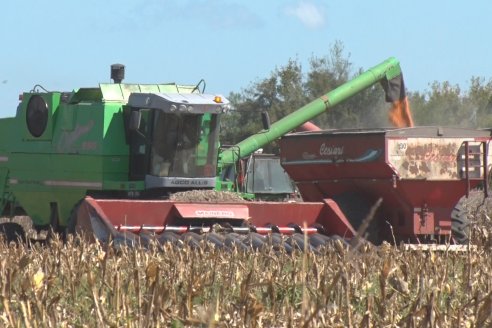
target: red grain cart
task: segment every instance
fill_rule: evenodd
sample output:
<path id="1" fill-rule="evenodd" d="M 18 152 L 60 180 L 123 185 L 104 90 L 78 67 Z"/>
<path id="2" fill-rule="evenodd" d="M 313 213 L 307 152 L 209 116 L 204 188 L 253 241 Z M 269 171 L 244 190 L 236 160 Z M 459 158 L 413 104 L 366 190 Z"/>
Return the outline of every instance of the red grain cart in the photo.
<path id="1" fill-rule="evenodd" d="M 483 187 L 486 195 L 490 159 L 488 152 L 491 136 L 490 131 L 443 127 L 415 127 L 399 129 L 334 130 L 291 134 L 281 138 L 281 164 L 295 182 L 304 200 L 310 202 L 333 199 L 347 218 L 356 229 L 368 214 L 372 205 L 381 197 L 382 202 L 368 229 L 369 239 L 377 242 L 382 240 L 418 242 L 452 236 L 455 242 L 466 243 L 469 222 L 465 211 L 459 204 L 459 200 L 473 188 Z"/>

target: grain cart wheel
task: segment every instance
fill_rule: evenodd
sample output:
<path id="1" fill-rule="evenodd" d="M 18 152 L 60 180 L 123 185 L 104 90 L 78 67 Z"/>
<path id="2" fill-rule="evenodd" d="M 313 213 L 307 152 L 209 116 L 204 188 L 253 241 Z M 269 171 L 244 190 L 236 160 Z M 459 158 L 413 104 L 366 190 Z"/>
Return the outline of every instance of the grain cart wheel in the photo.
<path id="1" fill-rule="evenodd" d="M 2 240 L 8 244 L 8 243 L 13 242 L 18 242 L 25 243 L 26 241 L 26 237 L 25 232 L 23 227 L 17 223 L 11 222 L 8 222 L 0 224 L 0 240 Z"/>
<path id="2" fill-rule="evenodd" d="M 454 240 L 459 244 L 466 244 L 469 242 L 470 230 L 470 221 L 468 217 L 468 213 L 461 203 L 458 203 L 453 210 L 451 214 L 451 235 Z"/>

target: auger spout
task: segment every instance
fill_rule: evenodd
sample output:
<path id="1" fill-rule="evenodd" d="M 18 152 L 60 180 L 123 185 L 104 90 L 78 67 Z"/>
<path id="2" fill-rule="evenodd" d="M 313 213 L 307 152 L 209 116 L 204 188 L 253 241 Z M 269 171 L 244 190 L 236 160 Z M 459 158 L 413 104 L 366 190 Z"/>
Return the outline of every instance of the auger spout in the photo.
<path id="1" fill-rule="evenodd" d="M 272 124 L 268 130 L 263 130 L 245 139 L 229 149 L 225 150 L 221 155 L 221 161 L 223 165 L 233 164 L 240 158 L 247 156 L 273 141 L 288 133 L 303 124 L 323 113 L 330 108 L 366 89 L 375 84 L 381 82 L 386 93 L 386 101 L 399 104 L 405 97 L 405 93 L 401 69 L 399 62 L 396 58 L 392 57 L 377 65 L 371 68 L 355 78 L 331 91 Z M 411 117 L 407 109 L 401 108 L 407 113 L 408 119 L 404 119 L 406 125 L 412 126 Z M 392 110 L 392 114 L 396 111 Z"/>

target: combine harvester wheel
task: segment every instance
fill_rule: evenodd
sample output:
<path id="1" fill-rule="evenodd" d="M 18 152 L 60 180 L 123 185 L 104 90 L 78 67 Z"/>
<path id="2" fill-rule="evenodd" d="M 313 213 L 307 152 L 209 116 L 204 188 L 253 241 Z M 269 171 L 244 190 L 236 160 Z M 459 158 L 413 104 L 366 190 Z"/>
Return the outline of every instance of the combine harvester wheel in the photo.
<path id="1" fill-rule="evenodd" d="M 19 224 L 14 222 L 6 222 L 0 224 L 0 240 L 2 240 L 8 244 L 12 242 L 19 242 L 23 243 L 26 242 L 26 237 L 24 228 Z"/>

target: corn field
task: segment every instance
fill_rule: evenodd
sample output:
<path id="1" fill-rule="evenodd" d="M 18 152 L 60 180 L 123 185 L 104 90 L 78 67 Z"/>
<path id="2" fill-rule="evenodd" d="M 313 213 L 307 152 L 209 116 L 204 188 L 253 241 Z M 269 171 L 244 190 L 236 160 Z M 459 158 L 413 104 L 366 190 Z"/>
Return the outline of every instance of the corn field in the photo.
<path id="1" fill-rule="evenodd" d="M 398 247 L 387 244 L 377 248 L 366 244 L 357 250 L 350 249 L 339 241 L 317 254 L 310 252 L 295 252 L 291 254 L 269 250 L 258 252 L 222 251 L 207 245 L 195 250 L 185 245 L 181 248 L 165 245 L 163 249 L 125 248 L 118 250 L 71 239 L 65 244 L 54 238 L 49 246 L 31 245 L 0 245 L 0 258 L 0 326 L 9 327 L 216 327 L 492 327 L 492 250 L 483 246 L 460 252 L 405 251 Z"/>
<path id="2" fill-rule="evenodd" d="M 178 247 L 168 244 L 151 248 L 116 248 L 111 246 L 84 242 L 81 238 L 70 236 L 66 244 L 55 238 L 46 243 L 8 244 L 0 241 L 0 327 L 478 327 L 492 327 L 492 221 L 488 213 L 492 213 L 492 199 L 471 196 L 465 203 L 472 222 L 471 245 L 457 252 L 445 247 L 441 251 L 415 250 L 385 243 L 378 247 L 366 244 L 353 248 L 338 240 L 318 252 L 295 251 L 291 254 L 271 248 L 260 251 L 221 250 L 207 243 L 198 248 L 185 245 Z M 28 224 L 22 217 L 19 224 Z"/>

